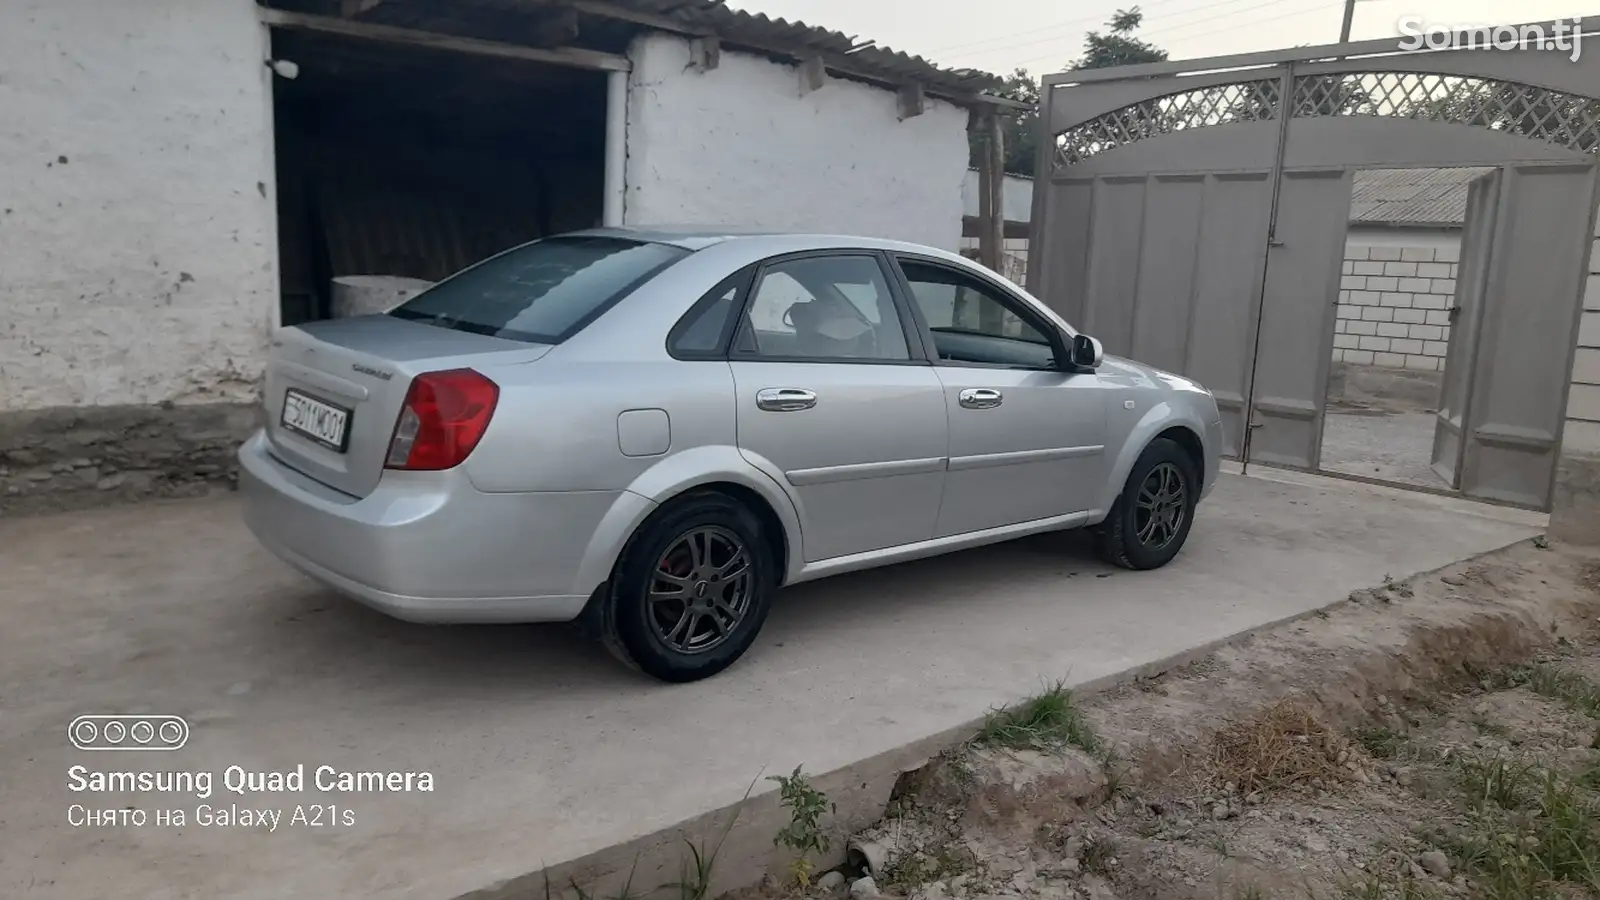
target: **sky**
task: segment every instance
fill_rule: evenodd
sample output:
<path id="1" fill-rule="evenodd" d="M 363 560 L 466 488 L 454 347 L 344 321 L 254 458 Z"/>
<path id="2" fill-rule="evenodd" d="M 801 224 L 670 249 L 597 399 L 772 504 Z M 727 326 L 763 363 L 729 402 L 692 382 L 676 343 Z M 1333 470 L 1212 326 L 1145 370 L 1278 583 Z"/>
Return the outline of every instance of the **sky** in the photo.
<path id="1" fill-rule="evenodd" d="M 1036 75 L 1057 71 L 1081 54 L 1085 32 L 1102 27 L 1117 9 L 1137 5 L 1146 15 L 1139 35 L 1167 51 L 1176 60 L 1338 41 L 1343 0 L 1144 0 L 1092 0 L 1070 4 L 1054 0 L 811 0 L 727 0 L 731 7 L 840 31 L 953 68 L 971 67 L 1004 75 L 1021 66 Z M 1592 14 L 1584 21 L 1600 28 L 1600 0 L 1358 0 L 1352 34 L 1354 40 L 1398 37 L 1398 22 L 1408 15 L 1441 27 L 1521 23 Z"/>

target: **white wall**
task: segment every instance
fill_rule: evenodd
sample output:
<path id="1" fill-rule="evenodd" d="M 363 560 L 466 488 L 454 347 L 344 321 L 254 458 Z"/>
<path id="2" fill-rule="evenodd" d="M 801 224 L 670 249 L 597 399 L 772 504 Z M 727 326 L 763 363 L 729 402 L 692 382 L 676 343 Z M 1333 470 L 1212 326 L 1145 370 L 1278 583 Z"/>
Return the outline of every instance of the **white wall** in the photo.
<path id="1" fill-rule="evenodd" d="M 244 400 L 252 396 L 277 306 L 270 117 L 265 37 L 251 0 L 8 0 L 0 5 L 0 310 L 0 411 L 65 406 Z"/>
<path id="2" fill-rule="evenodd" d="M 1008 221 L 1030 223 L 1032 216 L 1032 179 L 1008 174 L 1003 178 L 1002 195 L 1004 218 Z M 963 215 L 975 217 L 981 215 L 981 194 L 979 173 L 969 168 L 963 183 Z"/>
<path id="3" fill-rule="evenodd" d="M 690 67 L 689 42 L 673 36 L 653 35 L 635 40 L 629 99 L 626 222 L 630 224 L 714 224 L 849 233 L 913 241 L 955 251 L 961 236 L 962 186 L 967 169 L 966 111 L 929 97 L 924 114 L 899 122 L 895 92 L 837 79 L 801 97 L 798 69 L 725 49 L 716 68 L 702 73 Z"/>

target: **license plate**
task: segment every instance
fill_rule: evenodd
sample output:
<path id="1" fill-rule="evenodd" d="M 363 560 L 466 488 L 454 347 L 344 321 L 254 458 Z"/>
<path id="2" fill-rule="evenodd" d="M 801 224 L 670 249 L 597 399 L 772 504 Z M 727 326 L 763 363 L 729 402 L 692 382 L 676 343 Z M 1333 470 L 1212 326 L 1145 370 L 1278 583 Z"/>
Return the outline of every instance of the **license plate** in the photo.
<path id="1" fill-rule="evenodd" d="M 309 396 L 296 390 L 288 389 L 285 395 L 281 423 L 286 429 L 306 437 L 330 449 L 343 453 L 347 449 L 348 433 L 351 411 L 347 409 Z"/>

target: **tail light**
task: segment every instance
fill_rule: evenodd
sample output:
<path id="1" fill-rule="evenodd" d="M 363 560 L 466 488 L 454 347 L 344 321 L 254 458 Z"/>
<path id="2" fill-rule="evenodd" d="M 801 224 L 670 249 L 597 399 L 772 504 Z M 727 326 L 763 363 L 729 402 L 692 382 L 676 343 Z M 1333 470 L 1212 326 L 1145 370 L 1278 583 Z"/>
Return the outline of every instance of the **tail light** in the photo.
<path id="1" fill-rule="evenodd" d="M 499 389 L 493 381 L 470 368 L 420 374 L 411 383 L 390 444 L 385 468 L 408 470 L 443 470 L 457 466 L 467 458 L 485 433 L 497 404 Z"/>

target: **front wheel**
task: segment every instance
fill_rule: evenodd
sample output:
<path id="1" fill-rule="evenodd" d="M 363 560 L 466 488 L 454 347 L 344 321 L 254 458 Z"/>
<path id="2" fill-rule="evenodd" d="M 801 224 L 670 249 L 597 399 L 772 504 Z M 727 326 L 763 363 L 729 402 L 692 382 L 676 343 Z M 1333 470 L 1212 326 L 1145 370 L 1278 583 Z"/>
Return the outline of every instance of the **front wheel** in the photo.
<path id="1" fill-rule="evenodd" d="M 1191 528 L 1200 486 L 1195 462 L 1181 446 L 1163 437 L 1152 442 L 1135 461 L 1124 488 L 1098 532 L 1098 550 L 1107 561 L 1124 568 L 1142 570 L 1159 568 L 1172 560 L 1181 549 Z"/>
<path id="2" fill-rule="evenodd" d="M 776 582 L 775 566 L 758 518 L 735 500 L 719 493 L 701 493 L 676 500 L 647 521 L 626 548 L 615 575 L 602 633 L 605 645 L 619 660 L 651 676 L 668 682 L 688 682 L 710 677 L 732 664 L 750 647 L 767 616 Z"/>

